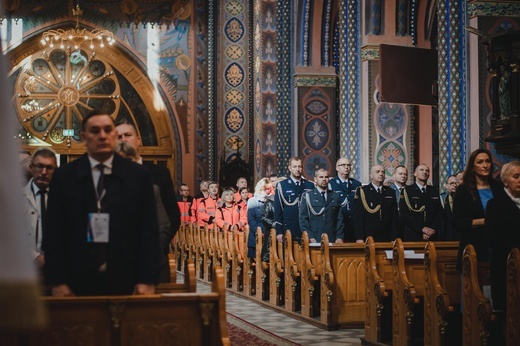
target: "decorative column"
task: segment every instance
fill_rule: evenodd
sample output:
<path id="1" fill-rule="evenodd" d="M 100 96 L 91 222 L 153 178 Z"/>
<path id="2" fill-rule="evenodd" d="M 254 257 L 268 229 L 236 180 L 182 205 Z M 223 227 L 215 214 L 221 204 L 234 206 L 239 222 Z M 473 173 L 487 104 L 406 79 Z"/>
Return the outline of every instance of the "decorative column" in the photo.
<path id="1" fill-rule="evenodd" d="M 353 164 L 351 176 L 359 178 L 360 165 L 359 118 L 360 110 L 359 91 L 359 73 L 360 69 L 359 54 L 359 17 L 360 10 L 358 0 L 345 0 L 340 2 L 340 54 L 339 77 L 339 139 L 340 157 L 345 157 L 350 158 Z"/>
<path id="2" fill-rule="evenodd" d="M 292 50 L 291 37 L 292 20 L 291 17 L 292 1 L 281 0 L 277 0 L 276 9 L 277 30 L 276 59 L 276 107 L 277 111 L 276 134 L 276 162 L 278 174 L 285 175 L 287 162 L 291 156 L 292 124 L 291 90 L 292 92 L 291 77 Z"/>
<path id="3" fill-rule="evenodd" d="M 466 103 L 466 60 L 465 39 L 466 35 L 463 26 L 465 15 L 465 0 L 441 0 L 437 1 L 438 31 L 438 77 L 439 81 L 438 88 L 439 99 L 438 103 L 439 115 L 439 182 L 443 183 L 449 175 L 463 169 L 466 159 L 466 135 L 465 125 Z"/>

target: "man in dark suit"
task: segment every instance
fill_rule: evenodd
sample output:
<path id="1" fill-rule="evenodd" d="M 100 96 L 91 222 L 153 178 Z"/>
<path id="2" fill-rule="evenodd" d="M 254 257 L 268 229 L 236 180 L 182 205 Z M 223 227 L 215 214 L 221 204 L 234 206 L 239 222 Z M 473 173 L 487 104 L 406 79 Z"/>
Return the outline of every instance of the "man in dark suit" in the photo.
<path id="1" fill-rule="evenodd" d="M 409 241 L 436 240 L 441 229 L 443 218 L 443 211 L 440 199 L 439 192 L 437 187 L 427 185 L 430 173 L 429 167 L 425 164 L 421 164 L 416 167 L 414 174 L 415 184 L 408 185 L 404 190 L 399 203 L 399 210 L 401 219 L 403 226 L 403 241 Z"/>
<path id="2" fill-rule="evenodd" d="M 368 236 L 372 236 L 375 241 L 392 241 L 397 235 L 398 222 L 397 205 L 394 190 L 389 187 L 383 185 L 385 178 L 385 169 L 380 165 L 376 165 L 372 167 L 370 175 L 371 183 L 357 189 L 354 200 L 354 213 L 353 218 L 356 242 L 363 243 Z"/>
<path id="3" fill-rule="evenodd" d="M 133 146 L 137 151 L 136 162 L 145 166 L 151 171 L 154 185 L 159 187 L 162 202 L 170 220 L 170 229 L 171 227 L 170 241 L 174 237 L 180 225 L 180 211 L 176 201 L 175 193 L 170 172 L 168 168 L 159 166 L 151 162 L 143 162 L 143 159 L 140 155 L 140 150 L 142 143 L 133 124 L 122 123 L 115 126 L 118 134 L 118 141 L 123 142 L 127 142 Z M 165 249 L 163 245 L 163 250 L 168 249 L 168 243 Z"/>
<path id="4" fill-rule="evenodd" d="M 310 190 L 314 189 L 314 184 L 302 177 L 302 166 L 301 159 L 297 157 L 292 157 L 289 161 L 289 165 L 290 177 L 287 179 L 278 183 L 276 189 L 274 201 L 274 227 L 276 230 L 278 242 L 283 242 L 283 236 L 286 230 L 290 230 L 293 240 L 297 240 L 301 239 L 301 232 L 299 224 L 299 203 L 301 194 L 306 190 Z"/>
<path id="5" fill-rule="evenodd" d="M 456 189 L 458 185 L 456 175 L 450 175 L 447 179 L 445 186 L 446 190 L 446 194 L 444 198 L 443 207 L 444 205 L 444 224 L 442 228 L 442 233 L 444 233 L 440 235 L 440 240 L 455 241 L 460 239 L 460 232 L 456 231 L 454 222 L 453 205 L 453 199 Z M 441 203 L 442 201 L 442 193 L 441 196 Z"/>
<path id="6" fill-rule="evenodd" d="M 142 141 L 138 135 L 136 129 L 132 124 L 126 123 L 121 123 L 116 126 L 118 137 L 118 141 L 129 143 L 132 147 L 136 149 L 136 153 L 135 162 L 144 166 L 149 169 L 152 174 L 153 184 L 158 188 L 161 200 L 169 220 L 169 227 L 165 229 L 161 227 L 160 238 L 160 245 L 163 256 L 160 282 L 168 282 L 170 278 L 169 270 L 168 254 L 170 250 L 170 243 L 178 230 L 180 225 L 181 219 L 180 211 L 176 199 L 170 172 L 166 167 L 162 167 L 157 165 L 152 162 L 144 162 L 140 154 L 140 149 L 142 145 Z"/>
<path id="7" fill-rule="evenodd" d="M 149 170 L 114 153 L 117 142 L 117 133 L 113 119 L 102 111 L 93 111 L 83 117 L 81 137 L 86 144 L 87 153 L 56 171 L 50 186 L 47 219 L 43 241 L 43 246 L 46 256 L 45 274 L 53 296 L 122 294 L 153 294 L 159 275 L 160 254 L 158 225 L 151 174 Z"/>
<path id="8" fill-rule="evenodd" d="M 301 231 L 307 231 L 311 243 L 320 242 L 322 233 L 327 233 L 329 240 L 338 243 L 343 243 L 344 229 L 345 226 L 343 214 L 341 211 L 341 203 L 340 196 L 333 191 L 328 189 L 329 181 L 329 172 L 325 169 L 321 168 L 316 170 L 314 179 L 316 186 L 314 190 L 307 191 L 302 194 L 299 212 L 299 220 Z"/>
<path id="9" fill-rule="evenodd" d="M 354 227 L 352 221 L 354 196 L 356 190 L 361 184 L 358 180 L 349 177 L 351 170 L 351 161 L 346 158 L 339 158 L 336 163 L 337 177 L 330 179 L 330 189 L 339 194 L 342 205 L 342 209 L 345 225 L 345 230 L 344 241 L 354 241 Z"/>
<path id="10" fill-rule="evenodd" d="M 395 182 L 391 184 L 390 187 L 395 190 L 396 198 L 397 202 L 399 203 L 401 191 L 406 187 L 406 183 L 408 179 L 408 171 L 406 167 L 402 165 L 398 165 L 395 169 L 393 176 Z"/>

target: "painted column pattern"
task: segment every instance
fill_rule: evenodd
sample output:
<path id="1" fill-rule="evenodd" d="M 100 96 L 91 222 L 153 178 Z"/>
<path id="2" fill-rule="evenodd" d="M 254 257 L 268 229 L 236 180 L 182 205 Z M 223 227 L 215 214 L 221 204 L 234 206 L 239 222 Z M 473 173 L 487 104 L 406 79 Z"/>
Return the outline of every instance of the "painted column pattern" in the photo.
<path id="1" fill-rule="evenodd" d="M 278 174 L 285 175 L 285 166 L 291 155 L 292 123 L 291 120 L 291 92 L 292 88 L 291 81 L 291 63 L 292 59 L 291 48 L 291 2 L 284 0 L 277 0 L 276 6 L 277 30 L 276 59 L 276 108 L 279 112 L 275 115 L 277 120 L 276 127 L 276 156 L 277 170 Z"/>
<path id="2" fill-rule="evenodd" d="M 276 145 L 275 141 L 276 135 L 276 86 L 277 74 L 275 50 L 276 42 L 276 0 L 256 0 L 254 7 L 255 18 L 254 19 L 254 90 L 254 100 L 255 125 L 254 129 L 255 137 L 255 181 L 264 176 L 276 173 Z"/>
<path id="3" fill-rule="evenodd" d="M 346 91 L 347 131 L 345 135 L 348 147 L 346 157 L 350 158 L 353 163 L 351 175 L 359 179 L 360 148 L 359 141 L 359 117 L 360 113 L 359 90 L 359 75 L 360 71 L 359 52 L 359 17 L 360 9 L 358 0 L 350 1 L 346 1 L 344 34 L 347 45 L 345 52 L 346 60 L 343 69 L 339 69 L 341 78 L 346 78 Z"/>
<path id="4" fill-rule="evenodd" d="M 461 33 L 460 20 L 460 8 L 458 0 L 438 1 L 437 13 L 438 17 L 438 39 L 439 103 L 439 181 L 444 182 L 450 173 L 460 170 L 465 164 L 460 160 L 464 153 L 466 139 L 461 128 L 461 120 L 464 114 L 463 110 L 465 97 L 461 88 L 464 81 L 460 79 L 464 74 L 465 66 L 462 60 L 464 49 L 460 37 L 465 36 Z"/>
<path id="5" fill-rule="evenodd" d="M 208 103 L 213 98 L 207 96 L 210 94 L 209 83 L 206 72 L 209 68 L 209 64 L 212 59 L 207 59 L 207 47 L 208 27 L 204 24 L 207 20 L 204 1 L 198 0 L 196 6 L 197 11 L 194 19 L 196 23 L 195 28 L 196 32 L 194 45 L 192 55 L 197 57 L 193 60 L 194 68 L 191 72 L 195 75 L 194 96 L 194 102 L 197 106 L 193 108 L 194 116 L 189 125 L 193 126 L 196 130 L 194 135 L 196 156 L 194 154 L 195 175 L 195 179 L 197 183 L 208 177 L 206 150 L 206 142 L 204 139 L 204 134 L 208 119 L 207 113 Z"/>
<path id="6" fill-rule="evenodd" d="M 220 62 L 219 73 L 223 75 L 222 83 L 218 91 L 218 99 L 224 100 L 223 105 L 219 105 L 219 112 L 221 121 L 218 128 L 219 150 L 218 157 L 227 161 L 235 157 L 239 152 L 243 160 L 247 160 L 249 151 L 248 144 L 248 119 L 245 115 L 248 111 L 248 67 L 249 61 L 248 51 L 247 12 L 247 1 L 229 0 L 224 3 L 221 13 L 222 32 L 220 48 L 223 54 L 219 55 L 224 58 Z"/>

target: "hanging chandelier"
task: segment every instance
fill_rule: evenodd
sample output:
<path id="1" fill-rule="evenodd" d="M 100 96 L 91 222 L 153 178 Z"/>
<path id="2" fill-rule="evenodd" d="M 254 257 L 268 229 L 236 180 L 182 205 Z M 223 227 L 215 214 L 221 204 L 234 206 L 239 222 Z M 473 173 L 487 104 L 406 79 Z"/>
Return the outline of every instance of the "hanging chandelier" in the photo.
<path id="1" fill-rule="evenodd" d="M 88 44 L 88 47 L 92 50 L 98 47 L 103 48 L 107 44 L 112 45 L 116 42 L 111 31 L 96 29 L 92 31 L 79 27 L 79 19 L 83 13 L 79 5 L 79 1 L 72 11 L 75 18 L 76 16 L 76 24 L 75 28 L 64 30 L 65 29 L 50 30 L 43 33 L 41 41 L 42 45 L 46 46 L 47 44 L 51 48 L 58 45 L 62 49 L 66 48 L 78 50 L 83 44 Z"/>

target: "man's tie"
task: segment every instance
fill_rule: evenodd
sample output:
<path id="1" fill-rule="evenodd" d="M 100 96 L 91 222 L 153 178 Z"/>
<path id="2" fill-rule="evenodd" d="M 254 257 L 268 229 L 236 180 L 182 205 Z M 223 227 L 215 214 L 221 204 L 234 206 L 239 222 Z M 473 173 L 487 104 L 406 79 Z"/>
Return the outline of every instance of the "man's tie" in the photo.
<path id="1" fill-rule="evenodd" d="M 43 232 L 43 225 L 45 224 L 46 210 L 46 204 L 45 195 L 49 192 L 45 189 L 41 189 L 37 192 L 40 196 L 40 208 L 41 224 L 42 234 Z M 36 244 L 38 244 L 39 238 L 39 227 L 37 227 L 36 232 Z"/>
<path id="2" fill-rule="evenodd" d="M 321 191 L 321 194 L 324 200 L 327 201 L 326 191 Z"/>
<path id="3" fill-rule="evenodd" d="M 298 179 L 295 183 L 296 186 L 299 187 L 300 187 L 300 182 Z"/>
<path id="4" fill-rule="evenodd" d="M 105 188 L 104 187 L 104 183 L 105 175 L 104 171 L 105 165 L 103 164 L 99 164 L 95 167 L 99 170 L 100 174 L 98 179 L 97 188 L 97 195 L 98 199 L 100 199 L 102 195 Z"/>
<path id="5" fill-rule="evenodd" d="M 423 194 L 427 193 L 426 192 L 426 187 L 422 187 L 422 189 L 421 189 Z"/>
<path id="6" fill-rule="evenodd" d="M 380 186 L 377 190 L 378 194 L 382 195 L 380 194 L 382 194 L 382 189 Z"/>
<path id="7" fill-rule="evenodd" d="M 453 199 L 452 195 L 448 195 L 449 206 L 451 211 L 453 211 Z"/>

